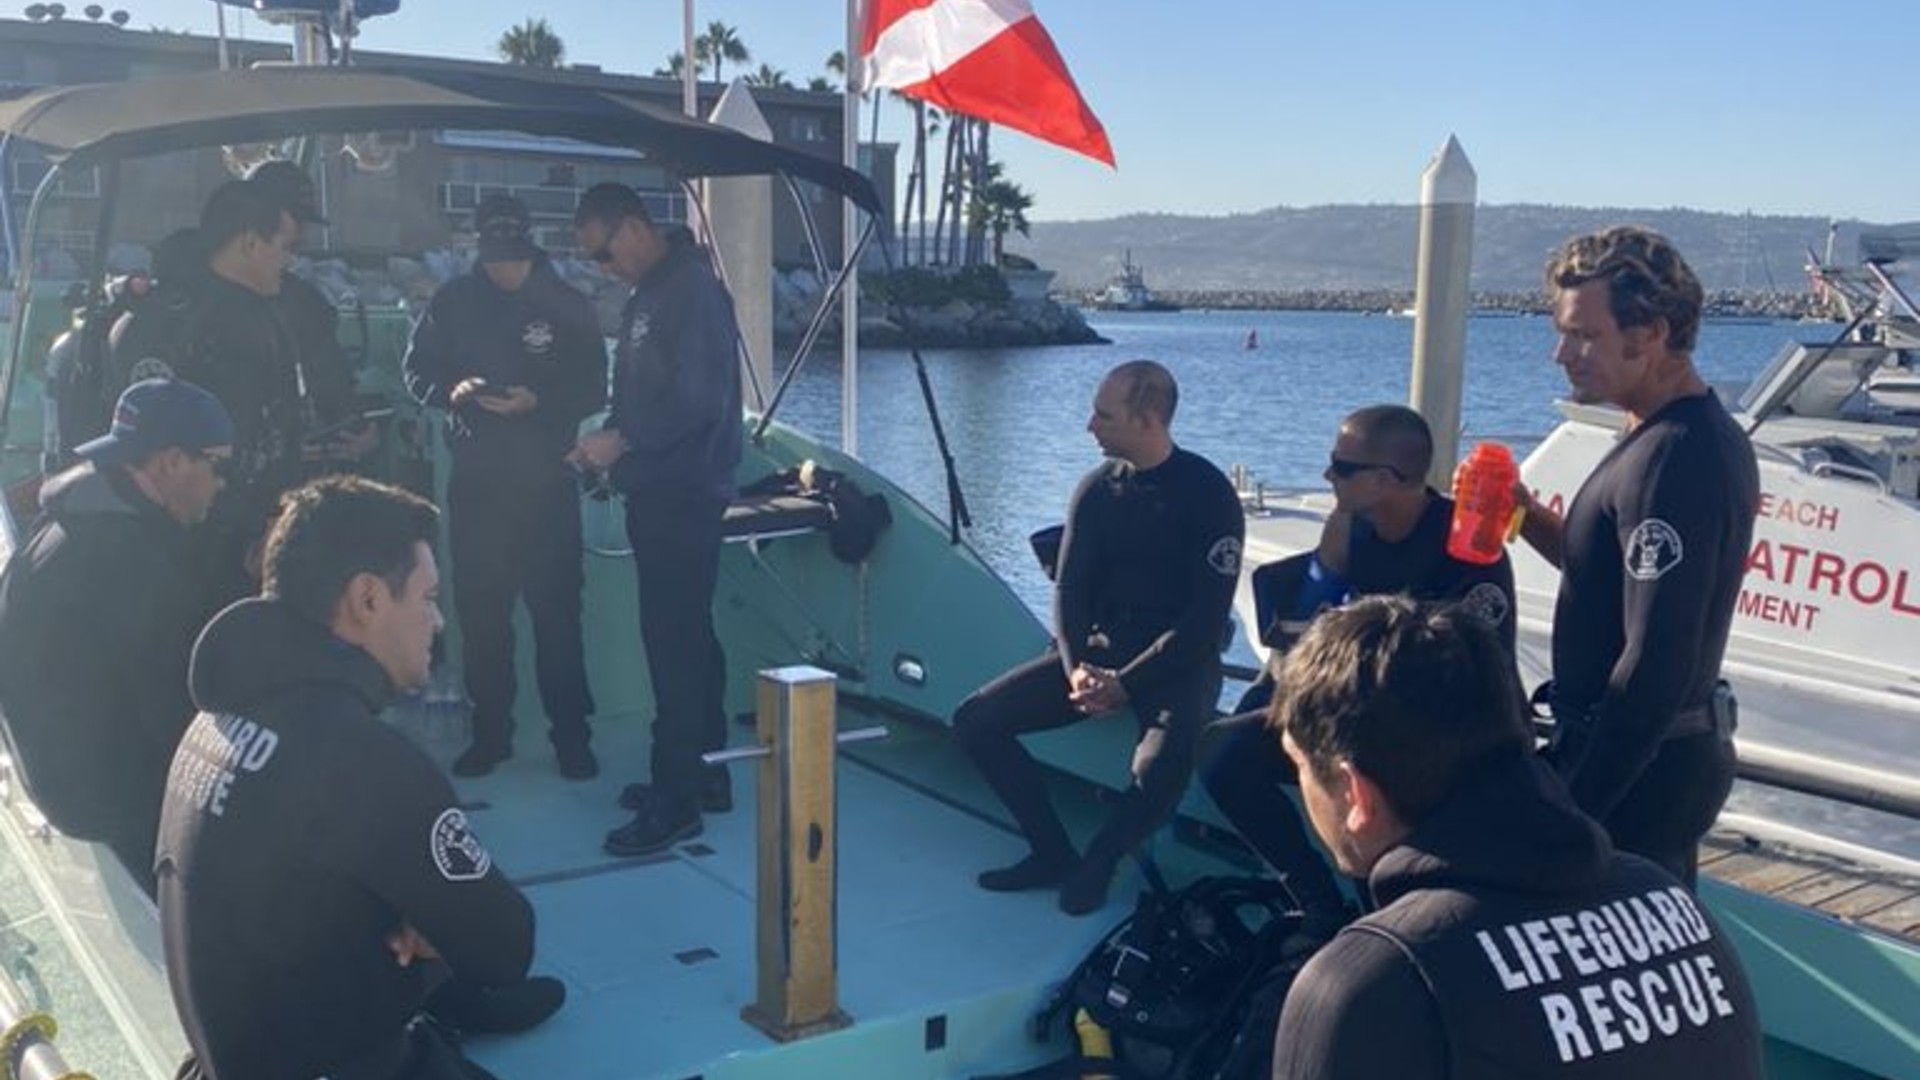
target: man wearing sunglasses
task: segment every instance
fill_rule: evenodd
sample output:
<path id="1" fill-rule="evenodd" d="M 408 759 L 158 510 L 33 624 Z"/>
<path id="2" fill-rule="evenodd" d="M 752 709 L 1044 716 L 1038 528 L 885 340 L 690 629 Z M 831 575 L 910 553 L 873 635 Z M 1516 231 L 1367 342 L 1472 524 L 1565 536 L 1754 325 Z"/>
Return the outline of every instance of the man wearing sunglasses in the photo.
<path id="1" fill-rule="evenodd" d="M 577 484 L 564 459 L 572 451 L 581 421 L 605 405 L 606 353 L 595 312 L 587 298 L 562 280 L 532 236 L 532 220 L 524 203 L 507 196 L 483 199 L 473 217 L 478 252 L 474 270 L 439 289 L 416 325 L 402 367 L 409 390 L 423 404 L 447 411 L 453 463 L 447 490 L 454 604 L 461 632 L 463 675 L 473 709 L 473 742 L 451 765 L 456 777 L 485 776 L 513 755 L 515 683 L 512 620 L 515 603 L 525 601 L 536 649 L 535 674 L 560 774 L 570 780 L 588 780 L 599 774 L 586 718 L 593 712 L 582 645 L 582 547 Z"/>
<path id="2" fill-rule="evenodd" d="M 1456 603 L 1489 625 L 1511 659 L 1515 644 L 1513 571 L 1505 553 L 1493 565 L 1481 566 L 1455 560 L 1445 551 L 1454 503 L 1425 483 L 1434 451 L 1427 421 L 1409 407 L 1381 404 L 1357 410 L 1342 422 L 1324 474 L 1336 499 L 1316 550 L 1255 571 L 1254 589 L 1279 593 L 1258 606 L 1276 615 L 1259 633 L 1273 661 L 1242 699 L 1233 717 L 1214 723 L 1200 776 L 1211 797 L 1249 846 L 1285 880 L 1306 914 L 1304 935 L 1315 940 L 1330 937 L 1351 915 L 1328 866 L 1310 844 L 1299 815 L 1283 787 L 1297 784 L 1296 771 L 1264 723 L 1266 707 L 1275 690 L 1277 665 L 1303 625 L 1323 608 L 1365 595 L 1404 594 L 1420 600 Z"/>
<path id="3" fill-rule="evenodd" d="M 195 637 L 210 614 L 193 578 L 193 528 L 206 518 L 232 456 L 235 428 L 227 411 L 213 395 L 189 383 L 157 379 L 138 382 L 120 395 L 109 432 L 76 448 L 82 463 L 48 480 L 40 494 L 41 513 L 0 576 L 0 708 L 18 765 L 37 804 L 55 826 L 70 836 L 104 843 L 149 896 L 154 892 L 153 853 L 168 763 L 195 710 L 187 691 L 188 658 Z"/>
<path id="4" fill-rule="evenodd" d="M 742 393 L 737 329 L 732 302 L 705 255 L 684 231 L 657 227 L 640 194 L 622 184 L 602 183 L 583 193 L 573 221 L 578 245 L 609 275 L 632 286 L 618 334 L 609 418 L 606 428 L 581 436 L 570 459 L 583 468 L 604 472 L 625 500 L 627 530 L 635 560 L 642 637 L 657 711 L 652 730 L 651 783 L 629 785 L 620 799 L 635 819 L 607 835 L 604 848 L 618 857 L 651 855 L 702 832 L 702 813 L 732 809 L 726 770 L 704 766 L 699 755 L 725 744 L 725 659 L 712 622 L 724 512 L 735 492 L 735 471 L 741 459 Z"/>

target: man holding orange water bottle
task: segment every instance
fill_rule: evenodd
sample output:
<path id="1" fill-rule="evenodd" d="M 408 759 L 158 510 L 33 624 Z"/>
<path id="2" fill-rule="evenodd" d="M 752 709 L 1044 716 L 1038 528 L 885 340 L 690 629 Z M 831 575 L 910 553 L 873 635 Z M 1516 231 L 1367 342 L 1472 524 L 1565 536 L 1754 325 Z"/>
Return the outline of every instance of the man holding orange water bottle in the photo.
<path id="1" fill-rule="evenodd" d="M 1520 488 L 1526 511 L 1521 535 L 1562 573 L 1554 620 L 1551 703 L 1557 727 L 1549 753 L 1581 808 L 1605 825 L 1617 847 L 1657 861 L 1691 887 L 1697 872 L 1697 847 L 1730 792 L 1734 771 L 1732 696 L 1719 676 L 1758 506 L 1758 472 L 1751 444 L 1691 363 L 1704 295 L 1696 276 L 1666 238 L 1641 227 L 1616 227 L 1570 240 L 1546 267 L 1559 343 L 1555 356 L 1580 403 L 1611 403 L 1627 413 L 1623 435 L 1583 484 L 1561 518 Z"/>

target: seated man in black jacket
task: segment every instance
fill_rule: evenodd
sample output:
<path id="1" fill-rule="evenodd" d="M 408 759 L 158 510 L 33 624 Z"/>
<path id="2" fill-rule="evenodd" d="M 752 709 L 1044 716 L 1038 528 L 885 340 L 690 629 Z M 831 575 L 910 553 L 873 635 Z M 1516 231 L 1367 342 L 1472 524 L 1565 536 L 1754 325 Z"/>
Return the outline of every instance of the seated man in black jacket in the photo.
<path id="1" fill-rule="evenodd" d="M 120 395 L 109 432 L 75 449 L 84 462 L 48 480 L 41 492 L 41 513 L 0 576 L 0 706 L 22 775 L 42 812 L 64 834 L 105 844 L 145 892 L 152 895 L 154 843 L 168 763 L 195 710 L 187 692 L 187 662 L 193 641 L 210 613 L 194 583 L 191 528 L 207 516 L 231 455 L 235 427 L 214 396 L 188 383 L 156 379 L 137 383 Z"/>
<path id="2" fill-rule="evenodd" d="M 1456 602 L 1492 626 L 1511 657 L 1515 639 L 1513 572 L 1506 554 L 1488 566 L 1455 560 L 1446 549 L 1454 502 L 1425 483 L 1434 453 L 1428 423 L 1414 409 L 1384 403 L 1355 411 L 1341 423 L 1324 475 L 1336 499 L 1315 552 L 1258 568 L 1252 578 L 1257 600 L 1273 587 L 1273 618 L 1257 632 L 1276 662 L 1298 630 L 1321 608 L 1363 595 L 1403 593 L 1417 599 Z M 1324 940 L 1351 916 L 1330 871 L 1311 845 L 1285 786 L 1297 783 L 1292 765 L 1263 729 L 1265 709 L 1274 692 L 1274 661 L 1231 716 L 1210 726 L 1214 742 L 1200 770 L 1208 794 L 1250 847 L 1283 878 L 1306 914 L 1303 933 Z"/>
<path id="3" fill-rule="evenodd" d="M 1683 1077 L 1747 1080 L 1763 1076 L 1760 1024 L 1748 981 L 1726 935 L 1674 876 L 1645 859 L 1615 851 L 1603 829 L 1576 807 L 1563 782 L 1535 755 L 1519 682 L 1505 651 L 1483 622 L 1451 606 L 1422 605 L 1405 598 L 1369 597 L 1320 617 L 1288 655 L 1272 715 L 1273 732 L 1297 766 L 1309 817 L 1343 871 L 1365 878 L 1378 909 L 1344 929 L 1308 963 L 1290 989 L 1276 1035 L 1273 1080 L 1379 1076 L 1406 1080 L 1565 1076 L 1602 1080 Z"/>
<path id="4" fill-rule="evenodd" d="M 210 623 L 193 652 L 190 686 L 202 711 L 180 742 L 167 783 L 156 858 L 166 968 L 184 1029 L 202 1068 L 214 1080 L 308 1080 L 321 1075 L 385 1078 L 477 1076 L 432 1026 L 415 1023 L 430 991 L 451 972 L 471 983 L 499 988 L 524 981 L 533 950 L 533 911 L 474 835 L 448 783 L 430 759 L 377 715 L 400 691 L 425 684 L 433 635 L 441 628 L 433 548 L 438 512 L 404 491 L 358 478 L 335 476 L 291 492 L 267 539 L 263 596 L 231 606 Z"/>

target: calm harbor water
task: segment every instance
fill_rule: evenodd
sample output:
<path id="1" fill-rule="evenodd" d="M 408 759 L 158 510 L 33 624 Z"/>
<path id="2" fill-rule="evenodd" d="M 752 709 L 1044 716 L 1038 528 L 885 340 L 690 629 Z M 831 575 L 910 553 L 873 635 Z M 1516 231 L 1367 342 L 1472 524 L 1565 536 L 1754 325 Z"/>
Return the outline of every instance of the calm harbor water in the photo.
<path id="1" fill-rule="evenodd" d="M 1323 487 L 1320 474 L 1340 418 L 1360 406 L 1407 399 L 1413 321 L 1343 312 L 1090 313 L 1090 321 L 1113 345 L 923 353 L 974 523 L 971 543 L 1039 614 L 1049 607 L 1047 586 L 1025 543 L 1030 532 L 1059 520 L 1074 483 L 1099 457 L 1084 427 L 1095 388 L 1104 371 L 1126 359 L 1151 358 L 1168 365 L 1180 383 L 1181 398 L 1173 429 L 1178 442 L 1221 465 L 1244 464 L 1270 488 Z M 1523 444 L 1544 436 L 1559 417 L 1552 405 L 1566 385 L 1551 357 L 1555 341 L 1550 321 L 1537 316 L 1470 319 L 1463 422 L 1469 439 L 1500 438 Z M 941 465 L 908 353 L 890 350 L 863 352 L 860 365 L 860 456 L 945 517 L 946 498 Z M 1824 329 L 1787 324 L 1708 323 L 1695 360 L 1711 380 L 1741 382 L 1751 377 L 1791 338 Z M 837 444 L 840 427 L 839 357 L 816 355 L 797 378 L 777 416 Z M 1258 333 L 1258 349 L 1244 348 L 1250 330 Z"/>

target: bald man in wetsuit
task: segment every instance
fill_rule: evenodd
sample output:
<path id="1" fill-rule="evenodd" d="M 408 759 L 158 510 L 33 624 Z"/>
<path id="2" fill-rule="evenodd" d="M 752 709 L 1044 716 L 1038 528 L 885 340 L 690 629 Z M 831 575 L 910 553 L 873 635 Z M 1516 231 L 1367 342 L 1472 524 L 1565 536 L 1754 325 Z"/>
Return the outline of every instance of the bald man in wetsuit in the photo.
<path id="1" fill-rule="evenodd" d="M 1108 460 L 1082 478 L 1070 505 L 1056 572 L 1055 639 L 1048 652 L 1000 677 L 964 701 L 954 715 L 955 736 L 1015 818 L 1032 851 L 1019 862 L 979 874 L 979 885 L 993 892 L 1059 887 L 1059 905 L 1067 914 L 1082 915 L 1103 907 L 1116 865 L 1171 815 L 1191 775 L 1199 730 L 1212 715 L 1219 690 L 1222 634 L 1237 581 L 1244 530 L 1242 510 L 1231 484 L 1213 464 L 1173 443 L 1169 428 L 1177 402 L 1177 384 L 1164 366 L 1142 359 L 1117 366 L 1098 387 L 1088 428 Z M 1082 855 L 1077 853 L 1048 798 L 1040 768 L 1018 738 L 1131 708 L 1139 728 L 1130 786 Z"/>

